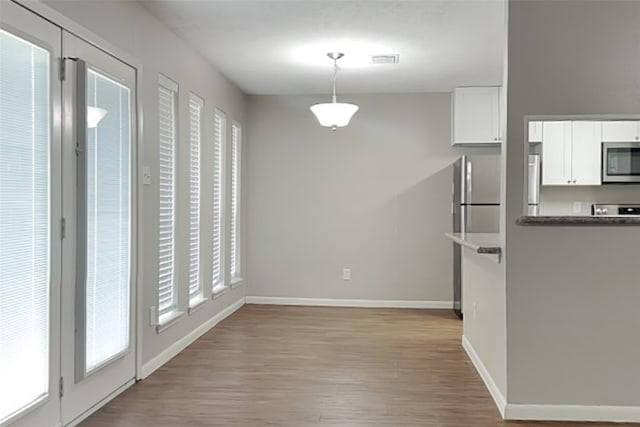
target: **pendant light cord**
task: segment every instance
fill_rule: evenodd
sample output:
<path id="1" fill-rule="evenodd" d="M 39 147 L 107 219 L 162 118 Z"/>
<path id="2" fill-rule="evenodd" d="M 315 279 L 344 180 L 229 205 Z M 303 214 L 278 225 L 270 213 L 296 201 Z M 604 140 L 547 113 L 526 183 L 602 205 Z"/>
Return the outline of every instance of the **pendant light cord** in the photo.
<path id="1" fill-rule="evenodd" d="M 336 91 L 336 80 L 338 71 L 337 58 L 334 58 L 334 66 L 333 85 L 333 91 L 332 102 L 335 103 L 337 102 Z"/>

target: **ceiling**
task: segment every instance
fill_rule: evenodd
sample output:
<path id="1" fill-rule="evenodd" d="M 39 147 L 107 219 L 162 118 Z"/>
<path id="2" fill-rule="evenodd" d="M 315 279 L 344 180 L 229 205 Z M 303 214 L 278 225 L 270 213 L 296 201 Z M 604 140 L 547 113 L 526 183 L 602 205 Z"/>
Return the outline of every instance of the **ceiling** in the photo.
<path id="1" fill-rule="evenodd" d="M 307 94 L 330 93 L 333 62 L 325 56 L 330 51 L 345 52 L 345 57 L 339 62 L 338 93 L 391 93 L 449 91 L 454 87 L 468 85 L 489 85 L 501 83 L 506 29 L 505 0 L 174 0 L 139 0 L 143 6 L 203 55 L 247 94 Z M 399 65 L 371 65 L 370 54 L 399 54 Z"/>

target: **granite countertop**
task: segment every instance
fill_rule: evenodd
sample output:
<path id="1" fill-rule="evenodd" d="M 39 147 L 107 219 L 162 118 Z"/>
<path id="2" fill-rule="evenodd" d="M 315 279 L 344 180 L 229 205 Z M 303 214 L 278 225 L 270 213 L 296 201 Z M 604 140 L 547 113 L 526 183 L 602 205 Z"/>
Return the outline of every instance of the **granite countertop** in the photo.
<path id="1" fill-rule="evenodd" d="M 525 226 L 536 225 L 640 225 L 640 216 L 522 216 L 517 219 L 516 224 Z"/>
<path id="2" fill-rule="evenodd" d="M 463 246 L 471 249 L 480 254 L 493 254 L 500 255 L 501 253 L 500 234 L 496 233 L 445 233 L 445 235 L 455 242 Z"/>

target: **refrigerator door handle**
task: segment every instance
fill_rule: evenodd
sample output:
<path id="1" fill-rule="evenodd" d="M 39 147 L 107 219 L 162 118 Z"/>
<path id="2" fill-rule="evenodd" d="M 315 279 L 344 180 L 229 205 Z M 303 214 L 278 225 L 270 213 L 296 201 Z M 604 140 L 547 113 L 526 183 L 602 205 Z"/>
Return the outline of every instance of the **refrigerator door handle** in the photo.
<path id="1" fill-rule="evenodd" d="M 460 160 L 460 203 L 465 204 L 470 202 L 469 195 L 471 194 L 468 188 L 469 181 L 468 168 L 471 163 L 468 159 L 466 155 L 463 155 Z"/>
<path id="2" fill-rule="evenodd" d="M 466 193 L 465 198 L 467 203 L 472 203 L 473 185 L 473 168 L 471 160 L 467 160 L 465 170 L 465 177 L 466 186 L 465 184 Z"/>

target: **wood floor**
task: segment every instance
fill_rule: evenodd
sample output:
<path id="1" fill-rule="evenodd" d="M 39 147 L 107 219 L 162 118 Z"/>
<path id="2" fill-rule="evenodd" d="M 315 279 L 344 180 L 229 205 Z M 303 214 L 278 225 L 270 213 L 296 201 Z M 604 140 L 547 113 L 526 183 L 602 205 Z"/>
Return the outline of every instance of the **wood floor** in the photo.
<path id="1" fill-rule="evenodd" d="M 409 427 L 532 426 L 577 427 L 587 423 L 543 423 L 502 421 L 485 387 L 461 347 L 461 322 L 449 311 L 341 308 L 289 307 L 246 305 L 145 380 L 132 387 L 83 423 L 81 427 L 178 427 L 183 426 L 270 427 Z M 619 427 L 624 424 L 589 424 L 590 427 L 609 425 Z"/>

